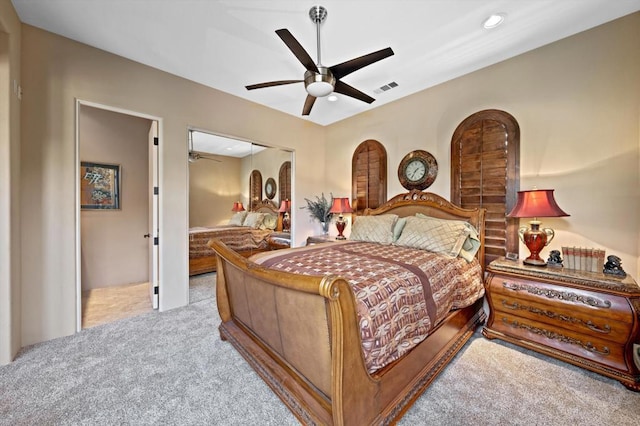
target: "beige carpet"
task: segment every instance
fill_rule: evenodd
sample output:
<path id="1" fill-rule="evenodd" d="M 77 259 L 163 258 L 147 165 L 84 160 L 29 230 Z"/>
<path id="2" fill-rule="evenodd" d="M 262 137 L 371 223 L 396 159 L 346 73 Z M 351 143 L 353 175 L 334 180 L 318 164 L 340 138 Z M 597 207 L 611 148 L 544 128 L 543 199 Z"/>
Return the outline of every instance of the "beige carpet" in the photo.
<path id="1" fill-rule="evenodd" d="M 230 344 L 220 340 L 217 330 L 220 320 L 216 310 L 214 289 L 215 273 L 193 281 L 189 293 L 199 300 L 186 307 L 163 312 L 156 311 L 84 330 L 76 334 L 24 348 L 13 363 L 0 368 L 0 425 L 271 425 L 278 426 L 299 424 L 289 411 Z M 640 393 L 632 393 L 615 381 L 512 345 L 485 339 L 478 332 L 400 420 L 399 425 L 597 425 L 636 426 L 640 424 Z"/>

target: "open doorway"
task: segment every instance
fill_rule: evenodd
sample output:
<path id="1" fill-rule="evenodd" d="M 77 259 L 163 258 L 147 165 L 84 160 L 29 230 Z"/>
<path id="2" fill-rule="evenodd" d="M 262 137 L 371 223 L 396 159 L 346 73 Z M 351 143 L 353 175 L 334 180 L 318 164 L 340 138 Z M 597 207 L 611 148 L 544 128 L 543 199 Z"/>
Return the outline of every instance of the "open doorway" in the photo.
<path id="1" fill-rule="evenodd" d="M 154 281 L 157 285 L 157 224 L 157 188 L 157 144 L 154 148 L 154 140 L 157 136 L 158 122 L 152 118 L 79 101 L 77 111 L 78 167 L 78 268 L 78 330 L 145 313 L 157 308 L 158 291 L 154 291 Z"/>

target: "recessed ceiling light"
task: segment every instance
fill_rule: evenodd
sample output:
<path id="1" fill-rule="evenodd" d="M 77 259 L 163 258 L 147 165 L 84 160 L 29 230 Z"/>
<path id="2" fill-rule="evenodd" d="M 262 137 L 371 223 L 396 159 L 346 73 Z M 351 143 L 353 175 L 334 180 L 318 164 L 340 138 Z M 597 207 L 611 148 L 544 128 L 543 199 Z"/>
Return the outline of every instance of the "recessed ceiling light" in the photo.
<path id="1" fill-rule="evenodd" d="M 502 13 L 497 13 L 491 15 L 484 21 L 483 26 L 486 29 L 490 29 L 495 28 L 501 24 L 502 24 L 505 18 L 506 14 Z"/>
<path id="2" fill-rule="evenodd" d="M 327 97 L 327 101 L 334 102 L 338 100 L 338 97 L 334 94 L 333 94 Z"/>

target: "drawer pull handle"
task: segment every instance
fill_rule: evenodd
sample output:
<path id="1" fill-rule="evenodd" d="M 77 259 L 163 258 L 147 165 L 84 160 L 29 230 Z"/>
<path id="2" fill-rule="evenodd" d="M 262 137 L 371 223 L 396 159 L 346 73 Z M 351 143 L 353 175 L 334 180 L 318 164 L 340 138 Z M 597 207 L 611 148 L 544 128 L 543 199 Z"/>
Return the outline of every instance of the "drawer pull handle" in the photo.
<path id="1" fill-rule="evenodd" d="M 586 321 L 585 325 L 592 330 L 600 333 L 607 334 L 611 332 L 611 327 L 607 324 L 606 324 L 601 328 L 596 325 L 591 321 Z"/>
<path id="2" fill-rule="evenodd" d="M 609 334 L 611 331 L 611 327 L 607 324 L 601 327 L 598 326 L 590 320 L 586 322 L 578 318 L 557 313 L 550 311 L 524 305 L 522 305 L 517 302 L 510 303 L 506 300 L 502 298 L 501 302 L 503 307 L 513 310 L 523 310 L 549 318 L 571 323 L 574 324 L 581 324 L 594 331 L 605 334 Z"/>
<path id="3" fill-rule="evenodd" d="M 536 327 L 516 321 L 510 321 L 503 316 L 502 320 L 505 324 L 514 328 L 527 330 L 528 331 L 551 339 L 558 340 L 562 342 L 579 346 L 591 352 L 606 356 L 610 355 L 610 349 L 604 345 L 601 349 L 596 348 L 591 342 L 582 342 L 581 340 L 566 336 L 559 333 Z"/>
<path id="4" fill-rule="evenodd" d="M 504 281 L 503 286 L 505 289 L 515 291 L 525 291 L 531 294 L 542 296 L 552 299 L 557 298 L 555 299 L 581 303 L 592 307 L 605 308 L 610 308 L 612 305 L 609 300 L 602 300 L 592 297 L 580 295 L 572 292 L 558 291 L 550 289 L 543 289 L 528 285 Z"/>

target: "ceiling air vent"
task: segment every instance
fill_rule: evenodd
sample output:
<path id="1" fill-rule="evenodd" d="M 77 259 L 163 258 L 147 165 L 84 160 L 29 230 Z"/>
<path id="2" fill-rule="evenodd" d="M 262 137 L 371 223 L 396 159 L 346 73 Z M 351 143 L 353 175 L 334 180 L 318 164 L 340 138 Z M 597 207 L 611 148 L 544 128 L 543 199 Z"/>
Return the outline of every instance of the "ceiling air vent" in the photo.
<path id="1" fill-rule="evenodd" d="M 374 89 L 374 93 L 379 94 L 389 90 L 398 86 L 399 85 L 395 82 L 391 82 L 389 83 L 384 85 L 378 88 Z"/>

